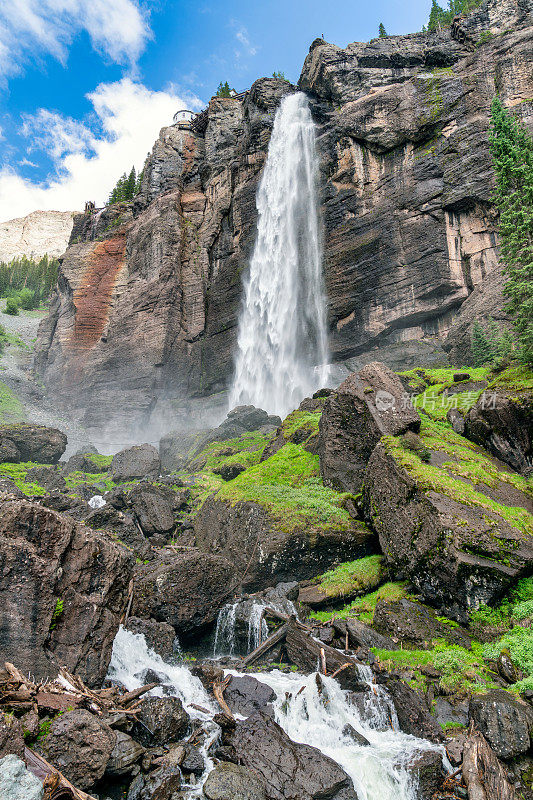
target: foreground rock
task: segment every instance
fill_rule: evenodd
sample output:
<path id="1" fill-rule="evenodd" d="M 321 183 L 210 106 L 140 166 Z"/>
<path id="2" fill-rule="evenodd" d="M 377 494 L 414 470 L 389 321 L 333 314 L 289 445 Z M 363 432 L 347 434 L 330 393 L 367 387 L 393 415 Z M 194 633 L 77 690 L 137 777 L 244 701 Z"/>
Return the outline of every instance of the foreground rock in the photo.
<path id="1" fill-rule="evenodd" d="M 480 732 L 487 740 L 498 757 L 508 759 L 525 753 L 529 750 L 533 728 L 533 711 L 529 705 L 515 698 L 506 691 L 495 690 L 486 694 L 472 697 L 470 703 L 470 718 Z"/>
<path id="2" fill-rule="evenodd" d="M 179 741 L 186 732 L 189 724 L 189 717 L 182 704 L 180 699 L 175 697 L 150 697 L 141 701 L 134 725 L 134 731 L 135 739 L 145 746 L 157 746 Z"/>
<path id="3" fill-rule="evenodd" d="M 169 624 L 149 619 L 141 619 L 130 615 L 125 627 L 134 634 L 139 634 L 143 635 L 149 648 L 153 650 L 165 660 L 169 660 L 176 652 L 178 648 L 178 642 L 174 628 Z"/>
<path id="4" fill-rule="evenodd" d="M 410 430 L 417 432 L 420 427 L 420 418 L 416 410 L 403 402 L 405 390 L 398 376 L 380 362 L 372 362 L 358 372 L 349 376 L 334 394 L 330 395 L 326 400 L 320 421 L 318 449 L 321 474 L 327 484 L 338 490 L 353 492 L 360 490 L 367 461 L 382 435 L 398 435 Z"/>
<path id="5" fill-rule="evenodd" d="M 23 760 L 14 755 L 9 755 L 0 759 L 0 797 L 4 800 L 42 800 L 44 793 L 42 782 L 35 777 L 32 773 L 27 770 Z"/>
<path id="6" fill-rule="evenodd" d="M 67 446 L 67 436 L 57 429 L 33 424 L 17 423 L 17 424 L 0 426 L 0 462 L 15 463 L 32 461 L 41 464 L 54 464 L 58 463 Z"/>
<path id="7" fill-rule="evenodd" d="M 58 666 L 65 665 L 70 672 L 76 672 L 88 685 L 100 685 L 106 675 L 113 643 L 126 602 L 128 586 L 133 568 L 133 558 L 129 552 L 106 536 L 76 523 L 71 519 L 35 503 L 12 499 L 4 495 L 0 500 L 0 561 L 2 568 L 0 579 L 0 599 L 3 623 L 0 629 L 0 649 L 4 659 L 18 664 L 21 670 L 38 678 L 57 675 Z"/>
<path id="8" fill-rule="evenodd" d="M 318 800 L 323 797 L 332 800 L 358 800 L 350 778 L 338 764 L 313 747 L 292 742 L 276 722 L 262 711 L 258 711 L 244 722 L 238 724 L 231 738 L 231 742 L 242 765 L 253 769 L 264 783 L 268 800 Z"/>
<path id="9" fill-rule="evenodd" d="M 132 613 L 138 617 L 152 619 L 170 624 L 178 634 L 187 636 L 209 625 L 215 621 L 219 610 L 234 592 L 235 569 L 232 563 L 224 557 L 194 550 L 170 556 L 163 561 L 139 566 L 135 579 Z"/>
<path id="10" fill-rule="evenodd" d="M 117 482 L 128 481 L 136 479 L 156 477 L 160 474 L 161 466 L 158 450 L 150 444 L 142 444 L 120 451 L 113 456 L 110 469 L 110 476 Z"/>
<path id="11" fill-rule="evenodd" d="M 203 788 L 203 792 L 207 800 L 241 800 L 267 800 L 267 794 L 264 786 L 255 772 L 251 769 L 228 762 L 221 762 L 210 773 Z"/>

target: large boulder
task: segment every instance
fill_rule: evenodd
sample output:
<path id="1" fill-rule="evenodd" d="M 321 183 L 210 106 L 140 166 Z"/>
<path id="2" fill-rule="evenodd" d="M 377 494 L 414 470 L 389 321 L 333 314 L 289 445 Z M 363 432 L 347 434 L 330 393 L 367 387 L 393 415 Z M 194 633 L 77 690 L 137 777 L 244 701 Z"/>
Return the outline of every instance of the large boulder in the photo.
<path id="1" fill-rule="evenodd" d="M 174 491 L 168 487 L 161 487 L 146 483 L 141 483 L 133 488 L 128 497 L 130 503 L 144 535 L 151 535 L 155 533 L 169 534 L 174 528 L 176 523 L 173 509 L 177 497 Z"/>
<path id="2" fill-rule="evenodd" d="M 90 457 L 98 454 L 97 449 L 92 445 L 86 445 L 74 453 L 63 466 L 63 474 L 68 475 L 74 472 L 79 471 L 87 473 L 98 473 L 107 471 L 109 467 L 98 462 L 98 460 L 94 460 Z"/>
<path id="3" fill-rule="evenodd" d="M 226 556 L 236 567 L 241 577 L 242 585 L 253 591 L 265 588 L 281 581 L 293 581 L 314 577 L 341 562 L 369 555 L 374 550 L 373 535 L 363 522 L 348 519 L 346 525 L 324 524 L 316 520 L 310 515 L 309 521 L 291 525 L 287 519 L 281 520 L 267 508 L 254 502 L 240 501 L 234 504 L 215 496 L 207 499 L 194 522 L 196 544 L 204 550 Z"/>
<path id="4" fill-rule="evenodd" d="M 251 769 L 228 762 L 221 762 L 210 772 L 203 788 L 203 793 L 207 800 L 268 800 L 264 785 L 255 772 Z"/>
<path id="5" fill-rule="evenodd" d="M 130 774 L 137 763 L 145 753 L 144 747 L 136 742 L 131 736 L 117 729 L 114 733 L 115 737 L 115 742 L 106 766 L 105 774 L 113 778 L 126 776 Z"/>
<path id="6" fill-rule="evenodd" d="M 55 677 L 60 665 L 77 674 L 89 685 L 100 685 L 106 675 L 113 643 L 127 599 L 128 586 L 133 570 L 133 557 L 127 550 L 109 538 L 39 504 L 10 498 L 4 495 L 0 500 L 0 600 L 3 621 L 0 627 L 0 650 L 4 659 L 16 663 L 21 670 L 38 678 Z"/>
<path id="7" fill-rule="evenodd" d="M 401 681 L 382 672 L 378 677 L 378 682 L 384 685 L 393 703 L 398 719 L 400 729 L 405 733 L 437 743 L 443 741 L 444 737 L 442 729 L 435 718 L 431 715 L 429 709 L 422 701 L 417 693 Z"/>
<path id="8" fill-rule="evenodd" d="M 149 619 L 141 619 L 130 615 L 125 626 L 128 630 L 135 634 L 142 634 L 144 637 L 149 648 L 158 654 L 165 660 L 167 660 L 177 653 L 179 645 L 174 628 L 167 623 Z"/>
<path id="9" fill-rule="evenodd" d="M 470 701 L 469 713 L 470 719 L 487 740 L 498 757 L 503 758 L 512 758 L 528 751 L 532 740 L 533 730 L 533 710 L 531 706 L 501 690 L 494 690 L 486 694 L 473 696 Z"/>
<path id="10" fill-rule="evenodd" d="M 445 614 L 459 621 L 467 621 L 466 610 L 496 601 L 517 578 L 533 569 L 533 517 L 521 509 L 531 508 L 531 501 L 524 493 L 490 473 L 491 488 L 484 494 L 482 485 L 468 481 L 468 476 L 457 478 L 442 467 L 426 466 L 418 457 L 405 450 L 400 441 L 386 438 L 377 445 L 370 459 L 365 473 L 364 504 L 367 517 L 377 533 L 388 565 L 396 575 L 408 578 L 428 603 L 444 610 Z M 441 465 L 447 454 L 436 450 L 436 462 Z M 476 470 L 483 466 L 483 458 L 480 452 Z M 443 441 L 443 448 L 450 446 Z"/>
<path id="11" fill-rule="evenodd" d="M 480 398 L 468 413 L 465 420 L 465 436 L 484 447 L 493 454 L 519 472 L 527 475 L 533 473 L 533 392 L 529 390 L 498 389 L 490 388 Z"/>
<path id="12" fill-rule="evenodd" d="M 275 693 L 270 686 L 249 675 L 243 675 L 241 676 L 231 676 L 228 684 L 224 692 L 225 700 L 232 711 L 243 716 L 248 716 L 267 705 L 275 699 Z"/>
<path id="13" fill-rule="evenodd" d="M 147 444 L 142 444 L 128 448 L 117 453 L 113 457 L 110 469 L 110 475 L 114 481 L 120 482 L 143 478 L 153 478 L 159 476 L 161 469 L 161 465 L 158 451 L 153 445 Z"/>
<path id="14" fill-rule="evenodd" d="M 398 435 L 410 430 L 417 432 L 420 427 L 420 418 L 417 411 L 404 401 L 405 391 L 400 379 L 390 369 L 380 362 L 372 362 L 347 378 L 336 391 L 326 399 L 319 425 L 319 435 L 318 450 L 321 474 L 325 483 L 339 490 L 353 492 L 360 489 L 368 460 L 374 448 L 383 435 Z"/>
<path id="15" fill-rule="evenodd" d="M 263 782 L 269 800 L 318 800 L 323 797 L 332 800 L 358 800 L 350 777 L 336 762 L 312 746 L 294 743 L 270 716 L 262 711 L 258 711 L 243 722 L 238 724 L 231 738 L 231 742 L 241 765 L 252 768 Z"/>
<path id="16" fill-rule="evenodd" d="M 42 782 L 30 772 L 26 768 L 24 761 L 15 755 L 10 754 L 0 759 L 0 797 L 4 800 L 42 800 L 44 794 L 44 790 Z"/>
<path id="17" fill-rule="evenodd" d="M 169 557 L 162 561 L 139 566 L 135 579 L 134 596 L 132 612 L 135 616 L 170 623 L 178 634 L 187 636 L 213 623 L 220 609 L 233 593 L 235 582 L 235 567 L 230 561 L 222 556 L 192 550 Z"/>
<path id="18" fill-rule="evenodd" d="M 149 697 L 142 700 L 137 708 L 136 718 L 133 729 L 135 738 L 142 744 L 148 746 L 157 746 L 179 741 L 187 731 L 190 719 L 179 698 L 175 697 Z"/>
<path id="19" fill-rule="evenodd" d="M 455 627 L 444 623 L 439 620 L 436 612 L 420 603 L 403 599 L 396 601 L 380 600 L 376 605 L 373 621 L 373 627 L 380 633 L 392 638 L 397 642 L 406 643 L 413 646 L 422 646 L 430 644 L 433 640 L 441 638 L 453 643 L 467 648 L 471 647 L 471 638 L 465 630 L 459 626 Z"/>
<path id="20" fill-rule="evenodd" d="M 174 767 L 162 766 L 147 775 L 140 774 L 134 780 L 130 786 L 126 800 L 173 800 L 179 796 L 178 792 L 181 786 L 181 773 L 179 767 Z"/>
<path id="21" fill-rule="evenodd" d="M 103 777 L 107 764 L 115 746 L 115 733 L 97 717 L 86 710 L 78 709 L 56 717 L 52 723 L 42 745 L 47 759 L 64 774 L 66 778 L 78 788 L 85 790 L 89 789 Z"/>
<path id="22" fill-rule="evenodd" d="M 58 463 L 67 446 L 67 436 L 57 429 L 35 424 L 18 423 L 16 424 L 0 426 L 0 459 L 4 462 L 14 463 L 31 461 L 42 464 L 54 464 Z"/>

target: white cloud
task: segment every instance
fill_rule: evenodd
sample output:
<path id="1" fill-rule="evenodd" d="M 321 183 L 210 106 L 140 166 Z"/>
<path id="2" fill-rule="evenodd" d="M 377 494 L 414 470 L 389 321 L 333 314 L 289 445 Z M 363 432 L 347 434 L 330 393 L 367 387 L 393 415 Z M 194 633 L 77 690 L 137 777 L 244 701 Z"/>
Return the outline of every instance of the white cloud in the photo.
<path id="1" fill-rule="evenodd" d="M 0 168 L 0 221 L 22 216 L 34 210 L 82 210 L 85 200 L 93 200 L 101 206 L 120 175 L 130 170 L 133 163 L 138 170 L 142 168 L 147 153 L 151 149 L 161 127 L 171 124 L 174 112 L 181 108 L 199 108 L 203 105 L 195 98 L 180 98 L 174 89 L 167 91 L 153 91 L 128 77 L 117 82 L 99 85 L 88 97 L 100 122 L 102 133 L 97 135 L 83 123 L 43 109 L 33 116 L 25 118 L 23 130 L 32 143 L 28 151 L 43 150 L 54 160 L 55 172 L 43 185 L 23 177 L 11 167 Z"/>
<path id="2" fill-rule="evenodd" d="M 231 23 L 232 27 L 237 27 L 235 37 L 242 47 L 238 50 L 235 50 L 235 55 L 238 59 L 243 54 L 250 56 L 255 56 L 257 53 L 259 48 L 250 41 L 248 30 L 236 21 L 232 19 Z"/>
<path id="3" fill-rule="evenodd" d="M 134 65 L 151 34 L 146 15 L 142 10 L 137 0 L 50 0 L 3 0 L 0 4 L 0 76 L 4 81 L 8 75 L 21 72 L 28 60 L 38 58 L 45 52 L 65 64 L 69 46 L 75 36 L 83 29 L 87 32 L 94 48 L 117 63 Z"/>

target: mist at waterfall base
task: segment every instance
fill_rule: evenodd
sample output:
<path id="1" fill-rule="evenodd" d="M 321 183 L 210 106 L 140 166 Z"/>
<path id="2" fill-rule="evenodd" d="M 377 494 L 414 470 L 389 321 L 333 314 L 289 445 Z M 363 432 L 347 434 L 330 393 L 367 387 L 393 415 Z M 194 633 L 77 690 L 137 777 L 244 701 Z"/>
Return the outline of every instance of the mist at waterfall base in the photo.
<path id="1" fill-rule="evenodd" d="M 256 198 L 258 217 L 257 235 L 248 276 L 245 282 L 243 305 L 239 323 L 238 344 L 233 383 L 230 394 L 230 408 L 244 404 L 251 404 L 283 417 L 299 405 L 302 399 L 327 384 L 329 368 L 325 294 L 322 272 L 322 248 L 318 212 L 317 183 L 318 162 L 315 137 L 315 128 L 305 93 L 296 93 L 284 97 L 276 114 L 266 162 Z"/>
<path id="2" fill-rule="evenodd" d="M 352 780 L 360 800 L 417 800 L 417 786 L 407 765 L 428 749 L 445 753 L 442 747 L 401 732 L 392 703 L 383 689 L 372 683 L 372 674 L 369 667 L 361 665 L 361 680 L 367 682 L 370 689 L 363 715 L 357 705 L 350 702 L 350 693 L 342 690 L 333 678 L 311 674 L 285 673 L 278 670 L 262 673 L 247 673 L 273 688 L 276 697 L 273 703 L 276 721 L 294 742 L 311 745 L 340 764 Z M 202 797 L 201 788 L 213 766 L 208 750 L 220 734 L 210 715 L 218 711 L 199 679 L 192 675 L 185 663 L 168 663 L 148 648 L 143 635 L 130 632 L 121 627 L 114 642 L 113 652 L 108 678 L 132 690 L 144 685 L 147 669 L 156 674 L 162 685 L 151 693 L 160 696 L 178 696 L 192 719 L 200 721 L 208 733 L 201 747 L 206 763 L 206 770 L 197 785 L 190 787 L 189 797 Z M 366 738 L 368 745 L 358 744 L 350 735 L 350 727 Z M 226 674 L 240 675 L 236 670 L 227 670 Z M 204 708 L 209 714 L 201 712 L 198 707 Z"/>

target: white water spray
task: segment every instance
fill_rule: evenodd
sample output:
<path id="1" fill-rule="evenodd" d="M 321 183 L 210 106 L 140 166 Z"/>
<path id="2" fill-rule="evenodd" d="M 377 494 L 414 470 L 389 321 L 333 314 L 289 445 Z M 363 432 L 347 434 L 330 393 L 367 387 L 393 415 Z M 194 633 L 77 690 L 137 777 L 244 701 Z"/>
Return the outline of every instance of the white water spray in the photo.
<path id="1" fill-rule="evenodd" d="M 322 250 L 317 208 L 317 163 L 314 126 L 305 93 L 297 93 L 284 97 L 276 115 L 266 163 L 257 195 L 258 223 L 257 237 L 244 292 L 244 302 L 239 325 L 238 348 L 233 386 L 230 395 L 230 408 L 242 404 L 252 404 L 283 417 L 298 405 L 303 398 L 326 384 L 329 372 L 325 296 L 322 273 Z"/>

